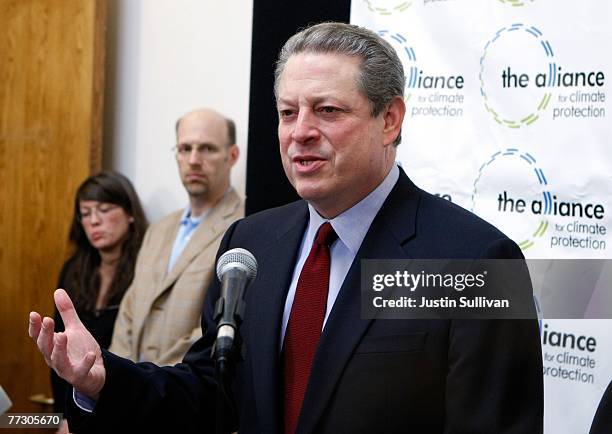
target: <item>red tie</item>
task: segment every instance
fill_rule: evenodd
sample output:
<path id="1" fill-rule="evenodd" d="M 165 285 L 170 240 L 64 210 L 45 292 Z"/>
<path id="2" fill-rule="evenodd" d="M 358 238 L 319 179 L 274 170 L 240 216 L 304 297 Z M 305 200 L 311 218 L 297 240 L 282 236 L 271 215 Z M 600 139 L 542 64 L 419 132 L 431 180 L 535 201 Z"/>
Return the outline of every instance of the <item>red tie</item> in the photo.
<path id="1" fill-rule="evenodd" d="M 307 259 L 302 269 L 298 282 L 284 341 L 284 376 L 285 404 L 284 420 L 285 434 L 294 434 L 296 429 L 314 357 L 319 340 L 326 310 L 330 269 L 330 255 L 329 246 L 338 238 L 330 223 L 326 222 L 320 227 Z"/>

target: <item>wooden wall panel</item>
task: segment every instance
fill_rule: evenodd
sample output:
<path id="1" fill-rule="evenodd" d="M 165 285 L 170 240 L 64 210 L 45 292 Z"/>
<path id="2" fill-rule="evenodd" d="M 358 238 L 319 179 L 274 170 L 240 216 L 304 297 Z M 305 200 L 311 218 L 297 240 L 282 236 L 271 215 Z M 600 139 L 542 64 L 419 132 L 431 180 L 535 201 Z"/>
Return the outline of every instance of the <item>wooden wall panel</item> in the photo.
<path id="1" fill-rule="evenodd" d="M 100 0 L 0 0 L 0 343 L 0 383 L 15 402 L 11 412 L 34 412 L 42 410 L 28 400 L 28 396 L 41 392 L 50 395 L 48 369 L 27 334 L 27 318 L 29 310 L 37 310 L 48 315 L 53 313 L 52 295 L 60 268 L 68 252 L 67 234 L 72 211 L 72 199 L 77 186 L 93 171 L 99 170 L 101 162 L 101 141 L 105 15 L 105 2 Z"/>

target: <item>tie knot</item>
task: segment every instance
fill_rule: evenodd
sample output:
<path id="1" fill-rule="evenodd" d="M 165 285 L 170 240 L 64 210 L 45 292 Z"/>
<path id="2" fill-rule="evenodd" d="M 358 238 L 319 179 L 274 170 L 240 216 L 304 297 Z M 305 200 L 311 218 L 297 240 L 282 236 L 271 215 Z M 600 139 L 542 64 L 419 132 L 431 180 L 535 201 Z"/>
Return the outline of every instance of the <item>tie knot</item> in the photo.
<path id="1" fill-rule="evenodd" d="M 334 230 L 332 226 L 329 222 L 325 222 L 318 230 L 318 232 L 315 241 L 317 244 L 330 246 L 338 237 Z"/>

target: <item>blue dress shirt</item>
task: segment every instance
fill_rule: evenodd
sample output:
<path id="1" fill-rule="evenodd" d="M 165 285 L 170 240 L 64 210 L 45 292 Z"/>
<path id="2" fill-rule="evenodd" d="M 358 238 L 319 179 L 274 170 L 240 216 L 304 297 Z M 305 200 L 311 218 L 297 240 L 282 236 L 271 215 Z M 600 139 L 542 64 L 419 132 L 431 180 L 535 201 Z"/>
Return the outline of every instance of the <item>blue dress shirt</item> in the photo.
<path id="1" fill-rule="evenodd" d="M 309 212 L 309 222 L 303 237 L 297 261 L 287 296 L 284 309 L 279 349 L 282 347 L 300 273 L 311 249 L 312 244 L 319 228 L 324 222 L 329 221 L 339 238 L 331 246 L 330 252 L 331 258 L 329 286 L 326 311 L 323 324 L 324 328 L 339 291 L 351 265 L 372 222 L 399 178 L 399 170 L 395 163 L 384 180 L 366 197 L 349 209 L 332 219 L 328 220 L 319 215 L 312 205 L 308 204 Z"/>

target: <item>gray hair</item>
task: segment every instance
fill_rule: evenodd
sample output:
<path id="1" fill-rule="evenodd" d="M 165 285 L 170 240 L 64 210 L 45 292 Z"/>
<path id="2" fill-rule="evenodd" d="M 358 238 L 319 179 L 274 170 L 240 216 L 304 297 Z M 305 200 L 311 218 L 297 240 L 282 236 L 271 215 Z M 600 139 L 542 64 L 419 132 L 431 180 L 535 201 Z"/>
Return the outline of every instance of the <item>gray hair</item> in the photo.
<path id="1" fill-rule="evenodd" d="M 370 102 L 372 117 L 376 117 L 387 108 L 395 96 L 404 96 L 405 77 L 402 64 L 395 50 L 388 42 L 371 30 L 354 25 L 336 22 L 327 22 L 310 26 L 291 37 L 284 45 L 281 50 L 276 64 L 274 89 L 275 97 L 278 98 L 278 88 L 281 75 L 290 56 L 305 52 L 316 53 L 334 53 L 360 57 L 362 61 L 357 82 L 359 87 Z M 401 131 L 394 143 L 396 147 L 401 142 Z"/>

